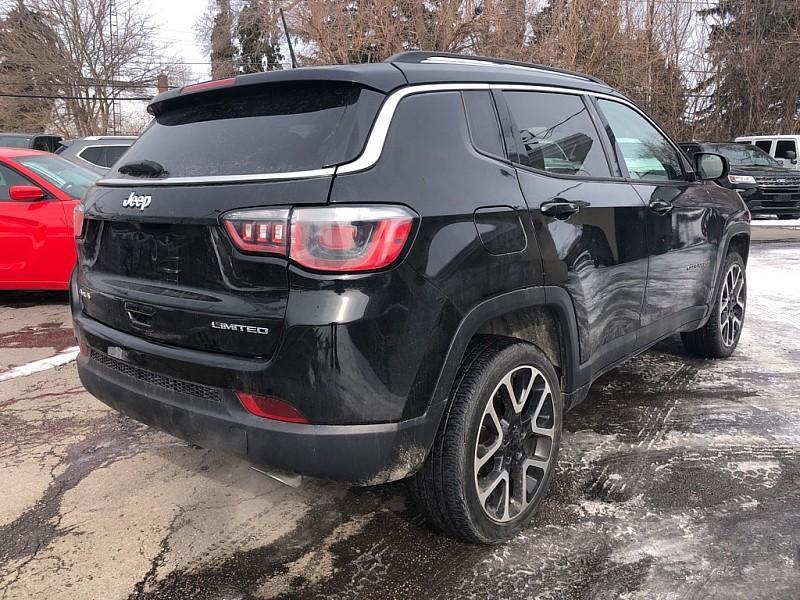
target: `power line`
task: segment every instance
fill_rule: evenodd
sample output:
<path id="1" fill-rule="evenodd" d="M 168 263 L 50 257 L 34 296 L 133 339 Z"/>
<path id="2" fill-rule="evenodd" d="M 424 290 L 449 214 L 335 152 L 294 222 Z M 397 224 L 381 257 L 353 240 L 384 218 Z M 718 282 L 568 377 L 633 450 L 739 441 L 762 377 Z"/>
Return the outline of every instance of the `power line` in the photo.
<path id="1" fill-rule="evenodd" d="M 0 97 L 20 98 L 37 99 L 60 99 L 89 100 L 99 99 L 98 98 L 85 96 L 41 95 L 11 94 L 0 93 Z M 148 101 L 152 100 L 153 96 L 146 96 L 144 97 L 120 97 L 116 98 L 116 101 Z"/>

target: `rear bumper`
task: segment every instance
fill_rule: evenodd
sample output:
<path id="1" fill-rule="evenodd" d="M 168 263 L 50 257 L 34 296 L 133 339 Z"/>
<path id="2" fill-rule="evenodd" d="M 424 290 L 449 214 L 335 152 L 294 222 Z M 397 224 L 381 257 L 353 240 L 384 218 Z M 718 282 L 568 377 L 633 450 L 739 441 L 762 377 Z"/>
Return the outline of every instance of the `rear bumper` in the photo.
<path id="1" fill-rule="evenodd" d="M 396 423 L 358 425 L 302 425 L 262 419 L 245 412 L 231 390 L 217 390 L 218 396 L 211 393 L 201 394 L 180 385 L 168 384 L 162 375 L 152 374 L 159 379 L 142 377 L 136 367 L 126 371 L 95 359 L 98 354 L 95 350 L 89 355 L 81 354 L 77 361 L 80 379 L 88 391 L 107 405 L 141 422 L 201 446 L 226 452 L 260 465 L 266 465 L 308 476 L 360 485 L 373 485 L 401 479 L 414 473 L 422 463 L 435 435 L 443 406 L 433 407 L 421 417 Z"/>

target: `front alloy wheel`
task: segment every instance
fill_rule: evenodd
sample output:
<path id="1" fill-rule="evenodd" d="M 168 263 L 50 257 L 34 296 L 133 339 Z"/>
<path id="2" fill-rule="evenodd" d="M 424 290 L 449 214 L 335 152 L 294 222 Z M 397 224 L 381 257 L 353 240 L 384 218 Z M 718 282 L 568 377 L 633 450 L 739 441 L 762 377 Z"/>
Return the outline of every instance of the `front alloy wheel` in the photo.
<path id="1" fill-rule="evenodd" d="M 718 284 L 718 290 L 715 303 L 710 316 L 704 326 L 697 330 L 680 333 L 685 347 L 692 355 L 709 358 L 722 358 L 730 356 L 738 344 L 741 334 L 745 315 L 747 291 L 745 266 L 742 258 L 736 251 L 730 251 L 726 257 L 722 271 L 722 279 Z"/>
<path id="2" fill-rule="evenodd" d="M 745 282 L 743 270 L 738 263 L 733 263 L 728 270 L 722 285 L 718 313 L 722 342 L 727 346 L 731 346 L 737 341 L 740 334 L 744 316 L 745 304 Z"/>

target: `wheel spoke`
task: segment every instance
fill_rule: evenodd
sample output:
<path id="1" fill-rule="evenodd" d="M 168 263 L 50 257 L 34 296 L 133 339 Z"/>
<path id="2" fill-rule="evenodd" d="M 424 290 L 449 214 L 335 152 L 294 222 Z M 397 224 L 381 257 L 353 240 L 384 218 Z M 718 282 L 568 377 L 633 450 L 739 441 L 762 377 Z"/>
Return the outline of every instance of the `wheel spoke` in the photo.
<path id="1" fill-rule="evenodd" d="M 480 503 L 485 508 L 486 501 L 498 485 L 504 484 L 506 498 L 504 501 L 507 506 L 508 501 L 509 481 L 509 475 L 508 471 L 504 469 L 498 473 L 496 477 L 490 482 L 488 486 L 478 490 Z M 507 513 L 507 507 L 503 510 Z"/>
<path id="2" fill-rule="evenodd" d="M 494 456 L 502 445 L 503 437 L 503 429 L 495 409 L 493 398 L 488 403 L 481 425 L 484 427 L 487 415 L 489 417 L 497 435 L 496 439 L 492 445 L 487 448 L 479 443 L 476 451 L 475 468 L 476 475 L 480 468 L 484 466 L 488 460 Z M 479 455 L 479 450 L 484 447 L 486 451 Z"/>

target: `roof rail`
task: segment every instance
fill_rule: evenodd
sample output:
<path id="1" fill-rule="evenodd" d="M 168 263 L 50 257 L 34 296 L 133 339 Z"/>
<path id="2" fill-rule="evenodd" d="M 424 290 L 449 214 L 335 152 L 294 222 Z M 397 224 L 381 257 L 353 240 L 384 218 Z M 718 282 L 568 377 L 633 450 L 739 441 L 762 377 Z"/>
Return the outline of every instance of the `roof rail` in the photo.
<path id="1" fill-rule="evenodd" d="M 589 81 L 606 86 L 609 85 L 599 78 L 589 75 L 555 67 L 518 61 L 473 55 L 444 52 L 416 51 L 408 51 L 396 54 L 387 58 L 384 62 L 414 63 L 421 64 L 450 64 L 479 66 L 483 65 L 488 66 L 512 68 L 520 68 L 539 71 L 549 72 Z"/>

